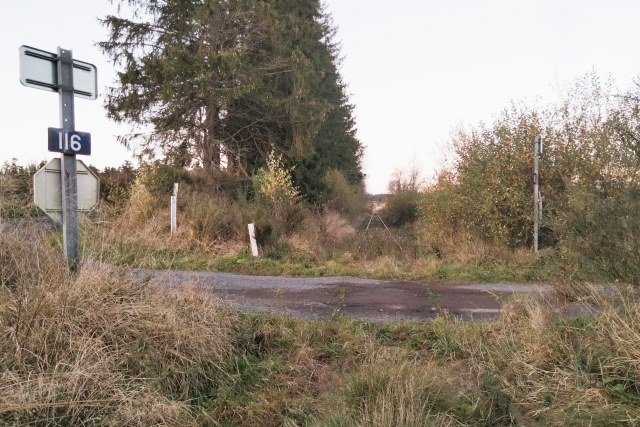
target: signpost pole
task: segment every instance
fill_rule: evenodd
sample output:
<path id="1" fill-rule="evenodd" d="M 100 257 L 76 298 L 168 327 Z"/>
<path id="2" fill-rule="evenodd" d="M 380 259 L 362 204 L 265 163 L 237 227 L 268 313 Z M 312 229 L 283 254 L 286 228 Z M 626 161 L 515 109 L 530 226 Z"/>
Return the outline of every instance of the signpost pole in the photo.
<path id="1" fill-rule="evenodd" d="M 541 212 L 541 202 L 539 186 L 540 179 L 539 176 L 539 160 L 541 149 L 541 136 L 539 135 L 534 138 L 534 219 L 533 242 L 533 246 L 534 252 L 538 252 L 539 247 L 538 246 Z"/>
<path id="2" fill-rule="evenodd" d="M 78 206 L 76 158 L 75 154 L 69 154 L 63 153 L 61 157 L 62 211 L 64 256 L 73 270 L 79 265 L 78 232 Z M 58 57 L 57 65 L 61 128 L 62 130 L 71 132 L 75 131 L 73 75 L 73 62 L 72 51 L 58 47 L 57 51 Z"/>

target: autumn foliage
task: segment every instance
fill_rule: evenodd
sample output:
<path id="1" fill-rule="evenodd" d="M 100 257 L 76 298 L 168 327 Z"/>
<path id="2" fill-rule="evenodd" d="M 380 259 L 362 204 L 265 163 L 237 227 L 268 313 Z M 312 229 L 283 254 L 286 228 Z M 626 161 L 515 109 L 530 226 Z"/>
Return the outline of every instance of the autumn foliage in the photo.
<path id="1" fill-rule="evenodd" d="M 634 265 L 638 264 L 640 211 L 634 196 L 640 189 L 638 166 L 640 162 L 640 145 L 637 139 L 640 117 L 637 90 L 616 96 L 611 82 L 602 83 L 594 74 L 575 81 L 558 103 L 537 109 L 521 103 L 514 103 L 495 118 L 492 124 L 483 124 L 471 129 L 461 129 L 454 134 L 452 142 L 455 160 L 441 171 L 425 193 L 421 208 L 423 239 L 427 248 L 441 253 L 452 240 L 473 240 L 515 248 L 526 248 L 532 246 L 533 208 L 532 174 L 534 136 L 541 135 L 545 144 L 540 164 L 543 216 L 541 234 L 542 247 L 555 250 L 569 264 L 581 263 L 609 271 L 616 278 L 637 281 Z"/>

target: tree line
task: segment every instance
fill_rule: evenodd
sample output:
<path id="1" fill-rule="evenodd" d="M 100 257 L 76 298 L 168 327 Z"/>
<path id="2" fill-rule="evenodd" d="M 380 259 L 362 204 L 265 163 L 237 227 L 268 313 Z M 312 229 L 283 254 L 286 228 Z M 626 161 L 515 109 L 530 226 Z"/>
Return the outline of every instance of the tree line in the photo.
<path id="1" fill-rule="evenodd" d="M 117 84 L 108 90 L 105 105 L 109 117 L 117 122 L 132 124 L 133 132 L 120 137 L 120 142 L 129 147 L 135 146 L 140 159 L 186 168 L 196 167 L 213 173 L 221 168 L 234 175 L 254 176 L 272 152 L 282 155 L 287 166 L 295 166 L 292 170 L 294 184 L 308 201 L 320 200 L 327 191 L 326 174 L 337 171 L 352 185 L 361 187 L 363 180 L 361 168 L 362 145 L 355 135 L 355 123 L 344 83 L 338 71 L 340 56 L 330 15 L 323 9 L 319 0 L 121 0 L 117 2 L 120 14 L 106 16 L 101 21 L 109 31 L 109 39 L 98 44 L 118 69 Z M 123 16 L 125 9 L 131 16 Z"/>

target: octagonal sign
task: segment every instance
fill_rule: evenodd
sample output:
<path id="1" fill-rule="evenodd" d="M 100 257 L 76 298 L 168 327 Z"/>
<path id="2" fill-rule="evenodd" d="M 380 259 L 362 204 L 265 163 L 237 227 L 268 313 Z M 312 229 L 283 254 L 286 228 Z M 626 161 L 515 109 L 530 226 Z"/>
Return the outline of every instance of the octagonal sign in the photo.
<path id="1" fill-rule="evenodd" d="M 60 158 L 54 158 L 36 172 L 34 176 L 34 203 L 50 217 L 57 222 L 62 222 L 62 193 L 61 170 L 61 162 Z M 78 211 L 85 212 L 89 211 L 96 207 L 99 201 L 99 179 L 96 174 L 92 171 L 80 160 L 76 160 L 77 171 L 78 207 Z"/>

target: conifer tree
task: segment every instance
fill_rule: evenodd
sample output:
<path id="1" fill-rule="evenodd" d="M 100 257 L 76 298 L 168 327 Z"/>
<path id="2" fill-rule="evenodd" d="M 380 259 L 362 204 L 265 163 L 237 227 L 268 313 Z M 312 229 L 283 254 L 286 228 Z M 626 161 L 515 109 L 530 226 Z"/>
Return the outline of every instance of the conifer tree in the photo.
<path id="1" fill-rule="evenodd" d="M 306 197 L 313 200 L 321 190 L 322 175 L 329 169 L 339 169 L 354 183 L 361 183 L 360 160 L 362 149 L 355 136 L 352 108 L 347 101 L 344 86 L 337 71 L 338 50 L 333 41 L 333 29 L 318 0 L 120 0 L 119 6 L 127 5 L 134 12 L 131 18 L 108 16 L 102 21 L 110 31 L 110 39 L 99 44 L 103 50 L 120 68 L 117 85 L 107 95 L 106 106 L 109 117 L 117 121 L 130 123 L 140 131 L 122 137 L 121 142 L 127 145 L 135 141 L 143 158 L 159 157 L 177 166 L 199 165 L 208 169 L 225 167 L 232 172 L 251 176 L 262 165 L 273 148 L 284 154 L 288 164 L 296 165 L 294 178 Z"/>

